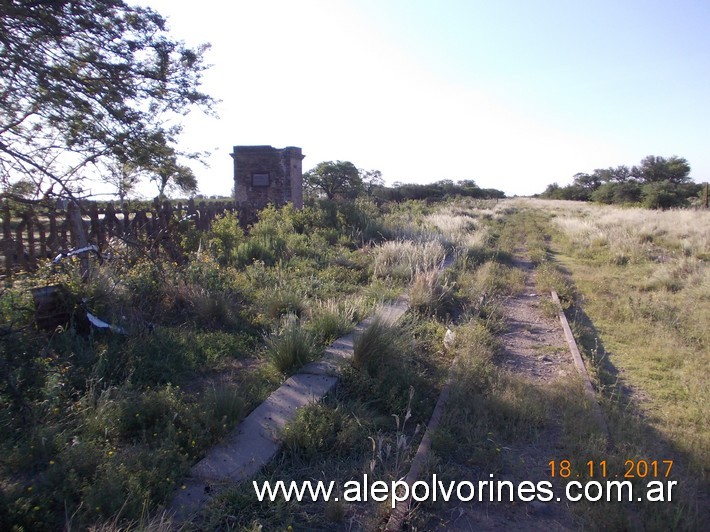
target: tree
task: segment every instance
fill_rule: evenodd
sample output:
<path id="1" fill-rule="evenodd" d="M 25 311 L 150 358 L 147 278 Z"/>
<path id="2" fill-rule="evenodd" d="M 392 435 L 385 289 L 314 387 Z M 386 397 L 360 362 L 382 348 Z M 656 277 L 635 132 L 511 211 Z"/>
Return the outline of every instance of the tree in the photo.
<path id="1" fill-rule="evenodd" d="M 179 164 L 177 154 L 173 149 L 169 149 L 155 157 L 153 163 L 148 167 L 151 174 L 150 180 L 155 182 L 158 188 L 158 198 L 165 199 L 167 190 L 176 189 L 187 194 L 194 194 L 197 190 L 197 180 L 191 168 L 183 164 Z"/>
<path id="2" fill-rule="evenodd" d="M 371 197 L 376 189 L 384 186 L 384 180 L 382 177 L 382 173 L 378 170 L 359 170 L 360 174 L 360 178 L 364 189 L 368 196 Z"/>
<path id="3" fill-rule="evenodd" d="M 574 175 L 573 184 L 581 188 L 589 191 L 593 191 L 601 185 L 602 180 L 599 174 L 600 170 L 595 170 L 594 174 L 578 173 Z"/>
<path id="4" fill-rule="evenodd" d="M 119 198 L 119 203 L 123 203 L 127 195 L 133 191 L 139 182 L 143 173 L 141 169 L 130 163 L 114 161 L 106 165 L 106 174 L 104 174 L 104 180 L 116 188 L 116 194 Z"/>
<path id="5" fill-rule="evenodd" d="M 561 189 L 560 185 L 556 182 L 548 185 L 543 193 L 540 194 L 540 197 L 550 199 L 561 199 Z"/>
<path id="6" fill-rule="evenodd" d="M 25 180 L 20 180 L 15 182 L 6 184 L 3 188 L 3 193 L 8 197 L 16 199 L 27 199 L 33 196 L 35 192 L 35 188 L 32 182 Z"/>
<path id="7" fill-rule="evenodd" d="M 358 169 L 349 161 L 327 161 L 319 163 L 315 167 L 304 174 L 304 180 L 308 187 L 318 192 L 322 192 L 328 199 L 332 200 L 339 196 L 350 198 L 356 197 L 363 189 L 363 183 Z"/>
<path id="8" fill-rule="evenodd" d="M 104 158 L 148 168 L 153 151 L 173 147 L 182 128 L 175 121 L 196 106 L 210 113 L 214 100 L 198 90 L 204 69 L 203 55 L 208 46 L 204 45 L 192 49 L 168 37 L 164 18 L 149 8 L 130 6 L 122 0 L 1 0 L 0 5 L 0 92 L 2 104 L 0 111 L 0 183 L 9 183 L 22 177 L 31 181 L 46 194 L 72 194 L 90 167 Z"/>
<path id="9" fill-rule="evenodd" d="M 689 174 L 691 169 L 686 159 L 677 156 L 673 156 L 667 159 L 663 157 L 650 155 L 641 161 L 640 165 L 632 167 L 631 174 L 640 181 L 644 183 L 650 183 L 666 181 L 676 184 L 688 183 L 690 180 Z"/>

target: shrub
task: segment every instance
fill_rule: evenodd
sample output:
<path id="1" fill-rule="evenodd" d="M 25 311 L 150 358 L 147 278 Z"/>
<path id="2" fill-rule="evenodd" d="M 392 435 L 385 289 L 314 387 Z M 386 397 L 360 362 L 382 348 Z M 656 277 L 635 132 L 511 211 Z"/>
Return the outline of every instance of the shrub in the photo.
<path id="1" fill-rule="evenodd" d="M 638 182 L 627 181 L 616 183 L 605 183 L 595 190 L 591 195 L 592 201 L 609 204 L 629 204 L 638 203 L 641 198 L 641 186 Z"/>
<path id="2" fill-rule="evenodd" d="M 235 252 L 238 246 L 244 239 L 244 233 L 240 225 L 237 212 L 227 212 L 222 215 L 217 217 L 212 223 L 210 230 L 207 236 L 210 248 L 215 255 L 219 263 L 223 265 L 231 264 L 234 262 Z"/>
<path id="3" fill-rule="evenodd" d="M 252 263 L 256 261 L 260 261 L 267 265 L 272 266 L 276 261 L 276 255 L 270 240 L 263 238 L 252 238 L 245 242 L 240 243 L 235 253 L 235 265 L 241 267 Z"/>
<path id="4" fill-rule="evenodd" d="M 644 207 L 652 209 L 667 209 L 677 207 L 683 207 L 688 205 L 688 197 L 692 195 L 692 192 L 682 185 L 675 184 L 669 181 L 646 183 L 642 188 L 642 203 Z"/>

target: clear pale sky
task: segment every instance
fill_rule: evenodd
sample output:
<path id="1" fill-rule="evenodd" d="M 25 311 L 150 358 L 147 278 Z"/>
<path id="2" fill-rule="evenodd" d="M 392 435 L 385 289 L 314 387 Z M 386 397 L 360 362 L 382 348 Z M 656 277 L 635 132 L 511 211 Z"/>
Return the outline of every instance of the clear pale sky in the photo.
<path id="1" fill-rule="evenodd" d="M 646 155 L 683 156 L 691 163 L 693 178 L 699 182 L 710 178 L 710 0 L 596 0 L 584 3 L 573 0 L 200 0 L 134 0 L 136 4 L 149 5 L 168 18 L 172 36 L 193 44 L 211 42 L 206 61 L 213 65 L 205 77 L 203 89 L 221 102 L 217 108 L 219 121 L 193 112 L 184 122 L 183 148 L 212 151 L 207 169 L 194 165 L 201 193 L 228 195 L 232 189 L 232 146 L 266 144 L 276 147 L 300 146 L 306 156 L 304 171 L 325 160 L 349 160 L 359 168 L 380 170 L 388 183 L 472 179 L 481 187 L 501 189 L 511 196 L 542 192 L 549 183 L 568 184 L 575 173 L 624 164 L 635 165 Z"/>

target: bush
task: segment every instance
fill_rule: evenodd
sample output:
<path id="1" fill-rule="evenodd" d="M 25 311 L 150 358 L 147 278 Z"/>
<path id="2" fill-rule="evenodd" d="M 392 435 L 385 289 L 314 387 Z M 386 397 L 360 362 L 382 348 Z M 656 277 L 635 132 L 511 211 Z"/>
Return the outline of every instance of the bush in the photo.
<path id="1" fill-rule="evenodd" d="M 638 182 L 628 181 L 627 182 L 611 183 L 606 183 L 602 185 L 593 192 L 591 196 L 592 201 L 608 204 L 629 204 L 638 203 L 641 198 L 641 186 Z"/>
<path id="2" fill-rule="evenodd" d="M 349 455 L 356 449 L 365 447 L 367 440 L 367 435 L 358 421 L 338 408 L 320 403 L 299 410 L 294 420 L 284 429 L 283 439 L 285 449 L 292 453 L 311 458 L 322 453 L 341 455 Z"/>
<path id="3" fill-rule="evenodd" d="M 642 188 L 642 203 L 644 207 L 652 209 L 666 209 L 678 207 L 684 207 L 689 205 L 688 198 L 693 195 L 692 191 L 683 185 L 675 184 L 669 181 L 661 181 L 645 184 Z"/>
<path id="4" fill-rule="evenodd" d="M 271 241 L 264 238 L 257 239 L 252 238 L 245 242 L 240 243 L 235 253 L 234 261 L 237 267 L 241 267 L 252 263 L 256 261 L 260 261 L 269 266 L 273 266 L 277 260 L 277 256 L 275 252 Z"/>
<path id="5" fill-rule="evenodd" d="M 364 401 L 371 402 L 379 406 L 379 410 L 387 415 L 408 410 L 411 389 L 415 389 L 415 399 L 412 405 L 412 413 L 418 419 L 425 419 L 430 410 L 426 400 L 434 391 L 425 376 L 426 372 L 422 366 L 422 350 L 413 340 L 414 335 L 410 328 L 388 324 L 377 316 L 366 329 L 355 337 L 352 370 L 344 372 L 343 379 L 347 382 L 347 386 Z"/>
<path id="6" fill-rule="evenodd" d="M 401 354 L 404 339 L 402 330 L 396 326 L 388 324 L 377 316 L 366 329 L 355 337 L 352 364 L 355 369 L 365 372 L 371 376 L 376 376 L 384 367 Z"/>
<path id="7" fill-rule="evenodd" d="M 273 320 L 277 320 L 286 315 L 292 314 L 299 318 L 303 316 L 307 306 L 304 296 L 286 287 L 274 287 L 263 295 L 264 302 L 263 307 L 266 316 Z"/>
<path id="8" fill-rule="evenodd" d="M 237 212 L 228 212 L 218 217 L 213 221 L 207 236 L 210 248 L 221 265 L 234 264 L 235 252 L 238 246 L 244 239 L 244 233 L 240 225 Z"/>

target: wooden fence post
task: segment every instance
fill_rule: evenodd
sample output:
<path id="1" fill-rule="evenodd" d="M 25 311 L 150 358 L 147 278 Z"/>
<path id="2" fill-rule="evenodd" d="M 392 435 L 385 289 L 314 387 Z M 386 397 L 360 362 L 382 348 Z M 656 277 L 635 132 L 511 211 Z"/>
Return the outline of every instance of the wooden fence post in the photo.
<path id="1" fill-rule="evenodd" d="M 9 206 L 6 202 L 2 210 L 2 228 L 3 232 L 2 237 L 3 250 L 5 257 L 5 275 L 9 277 L 11 275 L 13 262 L 12 258 L 13 248 L 11 226 L 11 214 Z"/>
<path id="2" fill-rule="evenodd" d="M 88 246 L 88 238 L 86 228 L 84 224 L 79 206 L 75 202 L 71 202 L 68 206 L 67 211 L 68 220 L 70 224 L 74 245 L 78 248 L 84 248 Z M 89 279 L 90 273 L 90 267 L 89 256 L 86 252 L 79 254 L 82 281 L 85 282 Z"/>

